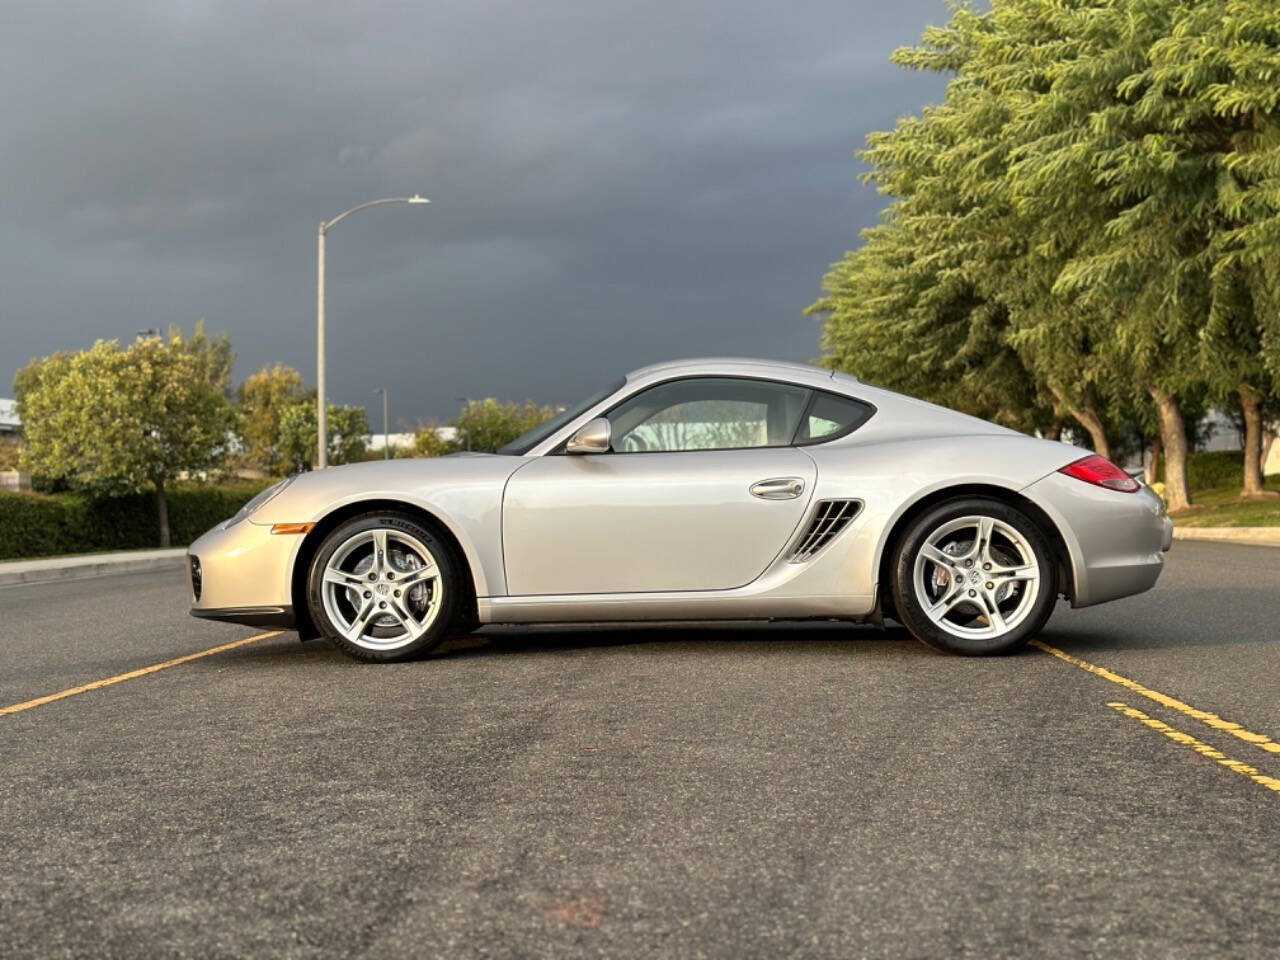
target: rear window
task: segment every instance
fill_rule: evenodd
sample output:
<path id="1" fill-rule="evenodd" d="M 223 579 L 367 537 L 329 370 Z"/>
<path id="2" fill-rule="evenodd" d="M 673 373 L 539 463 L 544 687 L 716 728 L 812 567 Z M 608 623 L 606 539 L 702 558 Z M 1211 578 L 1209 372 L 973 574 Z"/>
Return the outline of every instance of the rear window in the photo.
<path id="1" fill-rule="evenodd" d="M 800 424 L 794 442 L 800 444 L 824 442 L 850 433 L 867 421 L 874 411 L 871 406 L 851 398 L 819 392 L 814 397 Z"/>

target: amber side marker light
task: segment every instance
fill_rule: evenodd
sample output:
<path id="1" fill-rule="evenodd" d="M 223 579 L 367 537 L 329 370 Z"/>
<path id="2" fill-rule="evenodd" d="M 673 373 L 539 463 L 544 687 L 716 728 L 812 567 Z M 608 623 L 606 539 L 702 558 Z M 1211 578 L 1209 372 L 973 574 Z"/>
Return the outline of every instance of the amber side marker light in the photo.
<path id="1" fill-rule="evenodd" d="M 1119 467 L 1104 457 L 1094 454 L 1081 459 L 1061 468 L 1059 472 L 1091 484 L 1109 489 L 1127 493 L 1137 492 L 1140 488 L 1138 482 Z"/>
<path id="2" fill-rule="evenodd" d="M 314 527 L 315 523 L 276 523 L 271 528 L 272 535 L 303 535 L 309 533 Z"/>

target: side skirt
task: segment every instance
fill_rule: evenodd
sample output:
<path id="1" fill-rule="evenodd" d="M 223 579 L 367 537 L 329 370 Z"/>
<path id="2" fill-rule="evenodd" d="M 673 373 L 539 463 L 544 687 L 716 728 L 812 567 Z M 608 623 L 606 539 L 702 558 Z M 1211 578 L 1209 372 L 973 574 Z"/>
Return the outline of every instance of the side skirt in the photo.
<path id="1" fill-rule="evenodd" d="M 873 610 L 875 598 L 849 595 L 783 597 L 733 596 L 681 593 L 660 594 L 559 595 L 549 596 L 480 598 L 477 602 L 480 623 L 544 623 L 749 620 L 863 619 Z"/>

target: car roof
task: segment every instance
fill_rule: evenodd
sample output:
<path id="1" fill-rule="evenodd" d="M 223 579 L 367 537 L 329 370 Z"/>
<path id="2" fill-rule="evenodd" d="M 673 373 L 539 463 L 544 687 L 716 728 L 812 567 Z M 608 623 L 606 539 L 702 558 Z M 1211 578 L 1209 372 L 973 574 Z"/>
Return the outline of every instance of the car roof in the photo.
<path id="1" fill-rule="evenodd" d="M 626 377 L 628 385 L 640 387 L 678 377 L 700 375 L 749 377 L 778 380 L 815 389 L 828 390 L 868 402 L 880 409 L 891 408 L 898 419 L 916 420 L 923 416 L 948 420 L 954 428 L 980 432 L 1007 431 L 1004 427 L 888 389 L 867 384 L 854 376 L 806 364 L 753 358 L 708 357 L 678 360 L 655 364 L 635 370 Z"/>
<path id="2" fill-rule="evenodd" d="M 936 430 L 939 423 L 949 424 L 952 432 L 975 433 L 1013 433 L 1007 429 L 952 410 L 867 384 L 850 375 L 807 364 L 754 358 L 722 357 L 702 357 L 676 360 L 649 365 L 632 371 L 611 395 L 602 398 L 528 451 L 529 455 L 541 455 L 554 448 L 582 424 L 616 404 L 618 395 L 625 389 L 628 395 L 658 383 L 688 376 L 744 377 L 775 380 L 849 396 L 873 405 L 881 414 L 854 434 L 831 441 L 831 445 L 841 444 L 875 431 L 877 421 L 886 435 L 896 438 L 925 429 Z"/>
<path id="3" fill-rule="evenodd" d="M 857 382 L 855 378 L 809 364 L 754 358 L 726 357 L 703 357 L 672 360 L 643 367 L 629 373 L 626 379 L 630 382 L 660 379 L 671 375 L 704 373 L 709 374 L 775 377 L 786 380 L 798 380 L 811 383 L 838 379 Z"/>

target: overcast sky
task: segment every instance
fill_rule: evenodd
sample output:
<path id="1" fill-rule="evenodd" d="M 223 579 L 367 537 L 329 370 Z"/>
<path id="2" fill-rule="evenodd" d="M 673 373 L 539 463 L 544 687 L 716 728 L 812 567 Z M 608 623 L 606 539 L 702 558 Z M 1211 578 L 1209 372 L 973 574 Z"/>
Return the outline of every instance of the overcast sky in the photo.
<path id="1" fill-rule="evenodd" d="M 819 294 L 822 275 L 876 218 L 883 199 L 858 181 L 857 151 L 867 134 L 941 96 L 942 80 L 910 74 L 889 64 L 889 53 L 947 17 L 942 0 L 682 0 L 670 2 L 433 0 L 400 4 L 350 0 L 8 1 L 0 28 L 0 393 L 31 357 L 204 318 L 211 332 L 228 331 L 238 355 L 237 378 L 278 360 L 315 376 L 315 229 L 318 222 L 366 199 L 421 191 L 431 206 L 374 208 L 345 221 L 328 236 L 329 383 L 332 400 L 377 408 L 373 388 L 390 387 L 394 421 L 451 416 L 461 395 L 569 403 L 621 372 L 657 360 L 712 353 L 810 360 L 819 355 L 818 323 L 801 312 Z"/>

